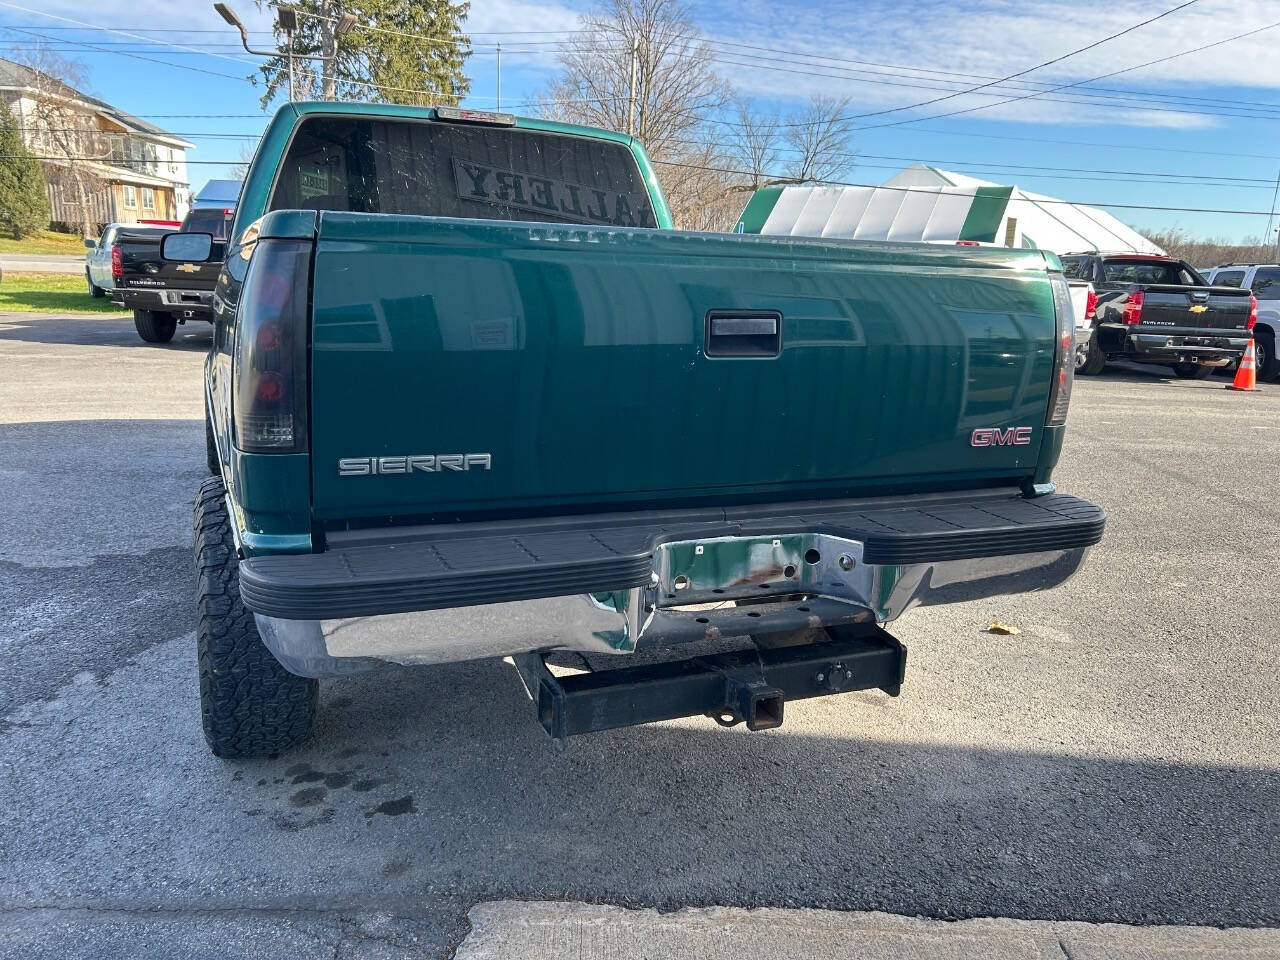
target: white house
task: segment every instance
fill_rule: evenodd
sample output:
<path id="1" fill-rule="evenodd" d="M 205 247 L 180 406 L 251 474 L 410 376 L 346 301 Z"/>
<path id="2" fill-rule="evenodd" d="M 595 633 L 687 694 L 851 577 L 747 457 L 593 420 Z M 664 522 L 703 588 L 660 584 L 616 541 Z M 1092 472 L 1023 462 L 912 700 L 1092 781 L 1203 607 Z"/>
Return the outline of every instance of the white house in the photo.
<path id="1" fill-rule="evenodd" d="M 60 115 L 74 121 L 78 158 L 73 161 L 91 174 L 92 190 L 86 199 L 90 223 L 129 222 L 152 219 L 181 220 L 191 204 L 186 152 L 195 145 L 99 99 L 42 76 L 29 67 L 0 58 L 0 103 L 10 110 L 29 150 L 41 159 L 47 181 L 52 221 L 77 229 L 82 221 L 80 193 L 69 174 L 65 150 L 54 149 L 50 132 L 41 129 L 41 102 L 55 101 Z"/>

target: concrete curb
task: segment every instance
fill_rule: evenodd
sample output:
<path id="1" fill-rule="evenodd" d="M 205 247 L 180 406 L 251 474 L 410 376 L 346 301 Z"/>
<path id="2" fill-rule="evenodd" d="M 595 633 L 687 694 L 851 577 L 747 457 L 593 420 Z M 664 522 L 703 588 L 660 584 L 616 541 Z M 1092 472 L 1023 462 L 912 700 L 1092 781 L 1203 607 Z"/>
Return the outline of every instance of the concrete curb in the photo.
<path id="1" fill-rule="evenodd" d="M 903 917 L 881 913 L 793 909 L 687 908 L 671 913 L 578 903 L 500 901 L 477 905 L 467 914 L 473 929 L 455 953 L 455 960 L 587 960 L 642 957 L 646 960 L 740 960 L 744 957 L 796 960 L 1092 960 L 1184 960 L 1228 957 L 1232 960 L 1280 960 L 1280 930 L 1162 926 L 1144 927 L 1074 922 L 979 919 L 951 922 Z"/>

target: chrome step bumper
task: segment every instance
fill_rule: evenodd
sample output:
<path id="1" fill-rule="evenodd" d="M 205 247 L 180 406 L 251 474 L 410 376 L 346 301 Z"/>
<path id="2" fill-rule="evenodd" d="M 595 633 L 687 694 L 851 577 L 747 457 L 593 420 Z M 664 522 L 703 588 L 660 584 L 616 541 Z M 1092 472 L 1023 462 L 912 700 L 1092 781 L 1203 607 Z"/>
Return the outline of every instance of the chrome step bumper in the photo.
<path id="1" fill-rule="evenodd" d="M 368 669 L 381 663 L 426 664 L 515 655 L 531 651 L 570 650 L 592 653 L 631 653 L 644 644 L 823 629 L 861 623 L 892 621 L 913 606 L 951 603 L 1056 587 L 1075 573 L 1101 535 L 1106 516 L 1090 503 L 1060 496 L 1051 518 L 1032 524 L 1022 508 L 989 499 L 959 504 L 954 499 L 914 511 L 934 519 L 934 527 L 897 537 L 854 537 L 812 530 L 671 539 L 651 546 L 638 584 L 614 585 L 602 578 L 617 575 L 617 565 L 602 567 L 600 589 L 576 593 L 343 616 L 280 616 L 259 598 L 283 597 L 281 570 L 300 569 L 318 582 L 310 556 L 254 558 L 242 562 L 241 595 L 255 615 L 265 643 L 288 670 L 306 676 L 335 676 Z M 278 592 L 265 591 L 254 577 L 266 559 Z M 891 522 L 868 508 L 860 515 L 865 524 Z M 960 517 L 984 514 L 986 526 L 962 526 Z M 896 521 L 903 527 L 920 520 L 900 511 Z M 524 577 L 527 591 L 549 581 Z M 749 525 L 742 517 L 731 528 Z"/>

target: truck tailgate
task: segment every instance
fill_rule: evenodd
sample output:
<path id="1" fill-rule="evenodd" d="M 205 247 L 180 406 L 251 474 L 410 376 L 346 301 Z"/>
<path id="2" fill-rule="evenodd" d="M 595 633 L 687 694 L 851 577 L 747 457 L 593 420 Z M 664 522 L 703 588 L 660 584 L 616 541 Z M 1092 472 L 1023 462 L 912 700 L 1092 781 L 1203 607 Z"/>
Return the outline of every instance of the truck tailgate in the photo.
<path id="1" fill-rule="evenodd" d="M 314 262 L 311 394 L 313 505 L 318 521 L 373 522 L 538 508 L 572 512 L 622 504 L 679 505 L 980 486 L 1029 477 L 1038 458 L 1055 348 L 1052 295 L 1040 253 L 339 213 L 322 213 Z M 975 428 L 1032 427 L 1026 445 L 971 445 Z M 759 348 L 755 356 L 708 356 L 726 345 L 735 352 Z M 781 341 L 774 356 L 766 334 L 772 317 Z"/>
<path id="2" fill-rule="evenodd" d="M 1226 287 L 1216 288 L 1169 285 L 1146 285 L 1141 320 L 1143 326 L 1175 327 L 1194 330 L 1246 331 L 1250 315 L 1250 291 Z"/>

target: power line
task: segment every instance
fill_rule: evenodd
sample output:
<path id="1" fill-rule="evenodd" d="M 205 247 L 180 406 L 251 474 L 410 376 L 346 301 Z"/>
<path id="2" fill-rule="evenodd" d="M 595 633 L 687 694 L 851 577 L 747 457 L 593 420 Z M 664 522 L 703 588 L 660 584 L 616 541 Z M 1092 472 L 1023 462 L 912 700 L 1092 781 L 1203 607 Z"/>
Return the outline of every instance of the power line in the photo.
<path id="1" fill-rule="evenodd" d="M 1068 97 L 1044 97 L 1049 101 L 1088 106 L 1104 103 L 1122 103 L 1126 109 L 1212 117 L 1217 118 L 1227 117 L 1243 119 L 1280 119 L 1280 113 L 1234 112 L 1226 108 L 1198 109 L 1190 105 L 1161 107 L 1138 101 L 1133 97 L 1108 94 L 1081 90 Z M 842 72 L 800 70 L 790 64 L 804 65 L 799 61 L 793 61 L 772 57 L 756 57 L 746 62 L 722 56 L 714 58 L 714 62 L 728 65 L 759 68 L 761 60 L 788 65 L 763 68 L 792 74 L 842 79 L 857 83 L 864 83 L 925 90 L 949 90 L 949 87 L 880 79 L 869 79 L 849 74 L 869 73 L 875 76 L 889 76 L 893 75 L 848 68 L 839 68 Z M 140 55 L 137 50 L 103 49 L 113 42 L 107 41 L 95 44 L 68 39 L 58 39 L 56 43 L 77 44 L 74 48 L 54 47 L 55 50 L 86 48 L 104 54 Z M 173 50 L 168 56 L 194 56 L 205 55 L 214 51 L 203 49 Z M 550 101 L 520 101 L 531 105 L 558 104 L 572 102 L 565 100 Z M 915 78 L 934 83 L 955 83 L 956 81 L 921 77 Z M 1266 106 L 1259 104 L 1255 109 L 1273 109 L 1280 112 L 1280 104 Z M 405 92 L 430 93 L 434 91 L 396 88 Z M 240 49 L 238 44 L 219 45 L 226 49 Z M 1002 95 L 993 91 L 979 95 L 997 97 Z M 365 81 L 343 80 L 350 83 L 365 84 Z M 582 102 L 596 102 L 590 98 L 582 98 Z M 132 41 L 116 41 L 121 46 Z M 18 28 L 8 27 L 17 32 L 26 32 Z M 1089 99 L 1073 99 L 1084 96 Z M 152 48 L 144 46 L 144 51 Z M 152 61 L 162 63 L 166 61 Z"/>
<path id="2" fill-rule="evenodd" d="M 895 83 L 887 80 L 866 80 L 859 77 L 848 76 L 849 73 L 866 73 L 878 76 L 886 76 L 886 74 L 880 74 L 874 71 L 868 71 L 851 68 L 836 68 L 843 69 L 843 73 L 815 72 L 806 75 L 834 77 L 850 80 L 854 82 L 866 82 L 917 88 L 922 89 L 948 89 L 944 88 L 924 86 L 918 84 L 904 83 L 900 81 Z M 1212 111 L 1198 111 L 1184 107 L 1166 108 L 1155 107 L 1145 104 L 1140 105 L 1131 105 L 1130 109 L 1143 109 L 1167 112 L 1180 112 L 1184 113 L 1208 115 L 1216 117 L 1229 116 L 1245 119 L 1263 118 L 1268 119 L 1274 118 L 1272 116 L 1252 113 L 1226 113 L 1219 108 Z M 200 49 L 190 46 L 173 44 L 167 41 L 144 37 L 135 37 L 143 43 L 156 43 L 172 47 L 188 55 L 209 55 L 244 63 L 249 62 L 237 57 L 228 57 L 206 49 Z M 730 60 L 722 56 L 716 60 L 732 66 L 738 66 L 759 67 L 759 60 L 764 59 L 779 63 L 789 63 L 799 62 L 809 64 L 808 60 L 795 61 L 772 57 L 755 58 L 749 63 L 744 63 L 739 60 Z M 442 38 L 429 38 L 403 31 L 396 31 L 383 28 L 368 28 L 375 31 L 409 38 L 425 42 L 462 42 L 449 40 Z M 964 91 L 952 91 L 945 97 L 925 102 L 935 102 L 985 88 L 994 88 L 1005 81 L 1001 78 L 992 78 L 986 83 L 971 87 Z M 744 49 L 768 50 L 770 48 L 763 48 L 747 44 L 739 44 L 728 41 L 707 40 L 690 34 L 690 39 L 698 39 L 711 45 L 737 47 Z M 85 29 L 92 29 L 118 33 L 128 36 L 133 36 L 126 31 L 122 31 L 90 24 L 84 21 L 76 21 L 69 18 L 60 18 L 72 23 L 80 24 Z M 450 96 L 437 91 L 408 88 L 397 88 L 385 87 L 385 89 L 402 92 L 438 96 Z M 1117 99 L 1109 94 L 1100 92 L 1086 91 L 1079 91 L 1074 95 L 1089 97 L 1096 99 L 1113 101 Z M 1079 86 L 1090 81 L 1080 81 L 1073 84 L 1060 85 L 1056 88 L 1052 87 L 1032 95 L 1042 96 L 1051 92 L 1055 89 L 1062 89 L 1068 86 Z M 106 53 L 111 53 L 116 51 L 102 50 L 93 45 L 64 38 L 60 42 L 78 43 L 80 45 Z M 346 82 L 368 87 L 377 85 L 363 81 L 353 80 L 346 80 Z M 787 72 L 804 74 L 806 72 L 782 67 L 769 68 Z M 1048 98 L 1052 100 L 1071 103 L 1084 103 L 1082 101 L 1060 98 Z M 903 107 L 869 114 L 857 115 L 861 116 L 872 116 L 878 113 L 892 112 L 907 108 Z M 1262 104 L 1253 104 L 1262 109 L 1270 109 L 1274 107 L 1280 107 L 1280 105 Z M 923 70 L 916 68 L 902 68 L 906 69 L 914 69 L 918 72 L 947 73 L 949 71 Z M 16 4 L 4 3 L 3 5 L 12 7 L 16 9 L 26 9 Z M 1138 94 L 1131 94 L 1124 92 L 1120 97 L 1130 99 Z M 1002 101 L 1006 103 L 1021 99 L 1026 99 L 1026 97 L 1017 97 Z M 1000 104 L 990 104 L 970 109 L 983 109 Z M 884 125 L 870 125 L 860 129 L 869 129 Z M 913 77 L 909 79 L 929 80 L 931 78 L 921 77 Z M 1236 104 L 1236 109 L 1244 108 L 1249 109 L 1243 104 Z M 332 19 L 309 14 L 305 16 L 313 16 L 319 19 Z M 717 122 L 731 124 L 733 121 L 715 120 Z M 1183 6 L 1199 1 L 1197 0 L 1189 0 Z M 59 29 L 80 29 L 80 27 L 65 27 Z M 1029 68 L 1021 73 L 1026 73 L 1037 68 Z M 1063 59 L 1071 54 L 1066 54 L 1057 59 Z M 1222 43 L 1237 38 L 1228 38 L 1227 41 L 1218 41 Z M 178 64 L 170 64 L 181 68 L 185 68 Z M 1160 95 L 1148 94 L 1147 96 L 1155 97 Z M 963 74 L 954 74 L 958 76 L 967 76 Z M 562 41 L 546 41 L 558 43 Z M 836 59 L 834 58 L 822 58 L 817 59 Z M 1010 75 L 1016 77 L 1021 74 Z M 849 61 L 853 63 L 862 61 Z M 953 82 L 944 80 L 945 83 Z M 235 49 L 234 45 L 228 45 Z M 1139 69 L 1137 67 L 1127 69 Z M 971 112 L 969 111 L 956 111 L 960 112 Z M 155 61 L 162 63 L 166 61 Z M 1184 54 L 1177 54 L 1178 57 Z M 1151 19 L 1160 19 L 1156 17 Z M 1138 65 L 1143 66 L 1150 64 Z M 1193 51 L 1185 51 L 1185 53 Z M 909 122 L 917 122 L 913 120 Z"/>
<path id="3" fill-rule="evenodd" d="M 7 0 L 0 0 L 0 6 L 45 17 L 81 27 L 98 30 L 150 43 L 172 47 L 177 49 L 192 50 L 196 48 L 170 41 L 150 38 L 126 31 L 87 22 L 22 6 Z M 234 62 L 253 65 L 252 61 L 217 53 L 209 53 L 205 55 Z"/>
<path id="4" fill-rule="evenodd" d="M 1268 216 L 1267 210 L 1245 210 L 1210 208 L 1187 208 L 1166 206 L 1074 200 L 1064 200 L 1053 198 L 1036 198 L 1034 202 L 1040 204 L 1052 204 L 1155 211 L 1252 216 Z M 746 176 L 760 176 L 766 179 L 786 181 L 790 179 L 785 174 L 755 173 L 751 171 L 671 161 L 650 160 L 656 166 L 669 166 Z M 867 184 L 845 181 L 824 181 L 811 186 L 842 186 L 901 192 L 920 192 L 920 188 L 913 187 Z"/>
<path id="5" fill-rule="evenodd" d="M 1234 112 L 1223 108 L 1207 109 L 1190 106 L 1159 106 L 1110 95 L 1100 94 L 1085 99 L 1045 96 L 1050 90 L 1032 92 L 1031 96 L 1044 97 L 1047 101 L 1086 106 L 1100 106 L 1115 103 L 1131 110 L 1215 117 L 1230 117 L 1244 119 L 1280 119 L 1280 105 L 1276 105 L 1274 113 L 1252 113 Z M 746 61 L 729 59 L 722 56 L 715 58 L 715 62 L 734 66 L 749 67 L 808 76 L 844 79 L 852 82 L 930 90 L 943 90 L 951 88 L 887 80 L 879 80 L 850 76 L 846 73 L 801 70 L 797 67 L 776 65 L 761 68 L 757 60 Z M 994 89 L 974 95 L 998 98 L 1004 94 Z M 868 125 L 857 129 L 874 129 L 882 125 Z M 802 126 L 802 123 L 788 123 L 783 126 Z M 1001 102 L 1012 102 L 1023 97 L 1018 97 Z M 851 120 L 853 117 L 842 117 L 837 120 Z M 769 60 L 777 58 L 762 57 L 757 59 Z M 986 104 L 981 109 L 999 104 Z M 951 83 L 955 81 L 933 81 Z"/>
<path id="6" fill-rule="evenodd" d="M 1184 0 L 1184 2 L 1157 15 L 1069 52 L 1000 78 L 940 97 L 898 107 L 839 118 L 841 120 L 858 120 L 927 106 L 981 91 L 999 83 L 1004 83 L 1043 68 L 1057 63 L 1101 45 L 1195 4 L 1200 0 Z"/>
<path id="7" fill-rule="evenodd" d="M 874 129 L 878 127 L 891 126 L 970 113 L 1041 96 L 1045 93 L 1049 93 L 1071 88 L 1087 83 L 1109 78 L 1206 50 L 1280 26 L 1280 21 L 1272 23 L 1240 34 L 1184 51 L 1111 72 L 1092 78 L 1058 85 L 1040 93 L 1032 93 L 998 102 L 949 112 L 928 117 L 910 118 L 887 124 L 867 125 L 856 129 Z"/>
<path id="8" fill-rule="evenodd" d="M 105 52 L 174 68 L 187 70 L 207 75 L 237 80 L 242 82 L 246 79 L 243 75 L 237 76 L 190 65 L 173 63 L 140 54 L 136 54 L 117 50 L 105 50 L 85 41 L 63 41 L 73 42 L 80 46 L 99 50 Z M 24 34 L 40 39 L 49 39 L 36 32 L 14 27 L 5 27 L 11 31 Z"/>
<path id="9" fill-rule="evenodd" d="M 1184 207 L 1093 201 L 1069 200 L 1036 197 L 1034 202 L 1038 204 L 1053 204 L 1154 211 L 1250 216 L 1268 216 L 1270 211 L 1214 208 Z M 747 176 L 757 175 L 750 171 L 707 165 L 671 161 L 653 160 L 654 166 L 667 166 Z M 843 186 L 900 192 L 920 192 L 920 188 L 870 184 L 847 181 L 823 181 L 810 184 L 814 186 Z M 103 161 L 102 157 L 72 157 L 34 156 L 38 160 L 69 162 L 78 161 Z M 245 162 L 241 159 L 227 160 L 186 160 L 186 164 L 219 165 L 230 166 Z M 762 173 L 758 175 L 769 179 L 788 180 L 785 174 Z M 13 156 L 0 156 L 0 159 L 13 159 Z"/>
<path id="10" fill-rule="evenodd" d="M 1200 186 L 1247 189 L 1272 189 L 1273 178 L 1255 178 L 1196 174 L 1168 171 L 1120 170 L 1003 163 L 982 160 L 936 159 L 852 152 L 835 152 L 832 156 L 849 159 L 859 168 L 876 169 L 900 169 L 903 164 L 943 165 L 970 168 L 969 173 L 984 172 L 999 176 L 1017 176 L 1070 181 L 1106 183 L 1147 183 L 1163 185 Z M 241 133 L 168 130 L 164 133 L 169 136 L 219 140 L 258 140 L 262 134 L 250 132 Z M 724 141 L 674 140 L 670 142 L 696 146 L 731 147 L 736 145 Z M 99 131 L 76 127 L 54 129 L 98 135 Z M 898 161 L 893 164 L 866 163 L 867 159 Z M 794 148 L 778 147 L 783 152 L 799 152 Z M 38 128 L 18 127 L 20 131 L 34 131 Z M 1100 174 L 1104 176 L 1076 176 L 1072 174 Z"/>

